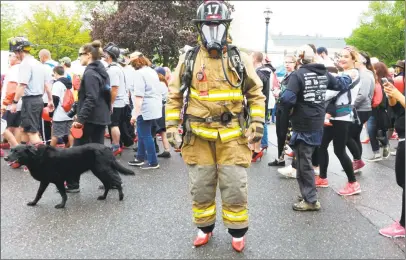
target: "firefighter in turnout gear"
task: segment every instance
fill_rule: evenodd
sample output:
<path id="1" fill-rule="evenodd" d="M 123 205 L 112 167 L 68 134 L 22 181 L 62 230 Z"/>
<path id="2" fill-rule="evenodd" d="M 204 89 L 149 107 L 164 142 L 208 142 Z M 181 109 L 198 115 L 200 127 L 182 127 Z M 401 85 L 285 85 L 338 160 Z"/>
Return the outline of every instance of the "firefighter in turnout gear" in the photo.
<path id="1" fill-rule="evenodd" d="M 232 247 L 239 252 L 243 250 L 245 243 L 245 234 L 248 228 L 247 185 L 247 174 L 246 169 L 250 164 L 252 155 L 247 142 L 254 143 L 262 139 L 265 110 L 265 97 L 262 93 L 262 83 L 257 75 L 247 54 L 239 52 L 235 46 L 229 45 L 230 39 L 228 32 L 231 20 L 229 12 L 225 4 L 220 1 L 206 1 L 198 7 L 197 16 L 194 22 L 199 32 L 199 45 L 182 54 L 170 85 L 169 99 L 166 106 L 166 120 L 168 141 L 176 148 L 181 147 L 182 156 L 189 169 L 190 190 L 192 201 L 193 221 L 199 230 L 193 245 L 198 246 L 206 244 L 212 235 L 216 219 L 216 206 L 215 201 L 217 184 L 220 188 L 222 203 L 222 216 L 224 224 L 232 236 Z M 183 124 L 183 138 L 181 138 L 178 129 L 179 124 Z"/>

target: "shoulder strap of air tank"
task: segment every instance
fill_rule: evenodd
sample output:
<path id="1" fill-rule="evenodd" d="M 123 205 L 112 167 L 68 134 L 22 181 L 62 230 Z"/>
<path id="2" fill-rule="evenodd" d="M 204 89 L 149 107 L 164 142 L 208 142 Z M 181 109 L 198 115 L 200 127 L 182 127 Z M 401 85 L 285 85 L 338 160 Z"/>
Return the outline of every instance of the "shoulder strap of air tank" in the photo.
<path id="1" fill-rule="evenodd" d="M 193 72 L 194 63 L 199 52 L 200 48 L 200 46 L 198 45 L 192 48 L 193 49 L 188 50 L 185 56 L 185 69 L 189 71 L 190 73 L 194 73 Z"/>

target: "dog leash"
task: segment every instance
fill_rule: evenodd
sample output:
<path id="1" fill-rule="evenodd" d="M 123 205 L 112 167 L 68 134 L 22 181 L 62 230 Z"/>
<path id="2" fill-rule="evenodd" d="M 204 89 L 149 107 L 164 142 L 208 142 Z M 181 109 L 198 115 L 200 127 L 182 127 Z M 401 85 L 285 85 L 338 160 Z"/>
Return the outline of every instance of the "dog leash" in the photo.
<path id="1" fill-rule="evenodd" d="M 46 138 L 45 133 L 44 121 L 42 118 L 41 122 L 42 120 L 42 132 L 43 136 L 42 134 L 44 140 Z"/>

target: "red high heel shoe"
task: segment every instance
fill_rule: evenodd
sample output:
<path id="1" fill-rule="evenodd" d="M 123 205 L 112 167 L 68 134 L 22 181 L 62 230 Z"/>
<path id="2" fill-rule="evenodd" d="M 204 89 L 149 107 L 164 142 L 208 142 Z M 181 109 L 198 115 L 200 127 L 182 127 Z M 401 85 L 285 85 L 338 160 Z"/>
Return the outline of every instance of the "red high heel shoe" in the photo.
<path id="1" fill-rule="evenodd" d="M 245 246 L 245 235 L 242 239 L 238 239 L 233 237 L 232 240 L 232 245 L 233 249 L 237 251 L 238 252 L 242 252 Z"/>
<path id="2" fill-rule="evenodd" d="M 261 151 L 254 156 L 253 157 L 251 162 L 257 162 L 259 160 L 260 161 L 263 155 L 263 152 Z M 254 152 L 253 156 L 255 154 Z"/>
<path id="3" fill-rule="evenodd" d="M 194 246 L 197 247 L 207 244 L 210 239 L 212 236 L 212 232 L 202 235 L 200 234 L 198 234 L 195 239 L 194 242 Z"/>
<path id="4" fill-rule="evenodd" d="M 113 156 L 117 156 L 120 155 L 121 157 L 122 152 L 122 148 L 121 147 L 117 149 L 118 150 L 113 151 Z"/>
<path id="5" fill-rule="evenodd" d="M 0 149 L 10 149 L 10 144 L 8 143 L 2 142 L 4 143 L 0 143 Z"/>

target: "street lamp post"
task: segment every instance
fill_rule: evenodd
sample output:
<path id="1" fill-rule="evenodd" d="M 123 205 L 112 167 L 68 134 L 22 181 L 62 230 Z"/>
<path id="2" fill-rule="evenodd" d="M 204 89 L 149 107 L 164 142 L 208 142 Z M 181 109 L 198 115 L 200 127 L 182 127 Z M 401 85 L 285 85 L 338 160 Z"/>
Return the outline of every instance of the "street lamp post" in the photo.
<path id="1" fill-rule="evenodd" d="M 271 9 L 268 7 L 264 10 L 264 14 L 266 26 L 265 43 L 265 54 L 267 58 L 267 53 L 268 49 L 267 51 L 268 43 L 268 33 L 270 17 L 272 13 Z"/>

